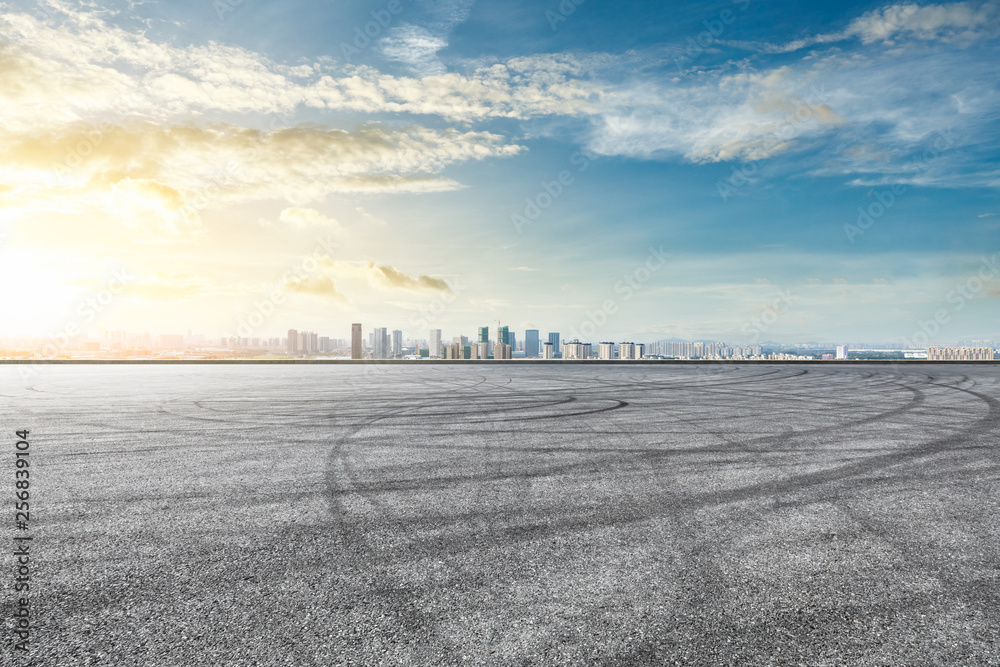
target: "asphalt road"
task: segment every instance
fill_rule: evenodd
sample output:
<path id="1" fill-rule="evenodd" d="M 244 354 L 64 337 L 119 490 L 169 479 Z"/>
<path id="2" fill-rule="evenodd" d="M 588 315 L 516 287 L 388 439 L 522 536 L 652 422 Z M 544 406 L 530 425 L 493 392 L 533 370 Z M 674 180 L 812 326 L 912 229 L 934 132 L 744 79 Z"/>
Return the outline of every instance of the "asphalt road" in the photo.
<path id="1" fill-rule="evenodd" d="M 836 364 L 789 366 L 500 366 L 51 366 L 20 378 L 18 367 L 0 366 L 4 451 L 0 500 L 12 516 L 14 429 L 31 429 L 32 665 L 477 665 L 578 664 L 833 665 L 1000 664 L 1000 366 Z M 3 613 L 14 610 L 11 551 L 3 546 Z M 30 664 L 6 653 L 2 664 Z"/>

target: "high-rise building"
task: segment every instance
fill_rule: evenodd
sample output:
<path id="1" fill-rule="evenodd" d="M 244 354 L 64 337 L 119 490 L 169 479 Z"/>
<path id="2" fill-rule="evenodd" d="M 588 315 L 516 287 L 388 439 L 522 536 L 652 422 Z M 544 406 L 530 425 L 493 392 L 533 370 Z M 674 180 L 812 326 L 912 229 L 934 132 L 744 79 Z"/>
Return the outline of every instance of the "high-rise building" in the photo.
<path id="1" fill-rule="evenodd" d="M 389 338 L 387 328 L 383 327 L 375 329 L 373 333 L 373 357 L 377 359 L 386 359 L 389 355 Z"/>
<path id="2" fill-rule="evenodd" d="M 614 359 L 614 343 L 608 342 L 601 342 L 599 345 L 598 359 L 603 360 L 610 360 Z"/>
<path id="3" fill-rule="evenodd" d="M 479 359 L 489 359 L 489 341 L 477 343 L 474 347 L 478 349 L 477 354 Z"/>
<path id="4" fill-rule="evenodd" d="M 489 343 L 489 327 L 479 327 L 478 332 L 478 343 Z"/>
<path id="5" fill-rule="evenodd" d="M 525 331 L 525 358 L 537 358 L 539 355 L 539 331 L 534 329 L 530 329 Z"/>
<path id="6" fill-rule="evenodd" d="M 512 347 L 510 343 L 511 337 L 508 326 L 498 326 L 496 343 L 494 347 L 494 359 L 504 360 L 512 358 Z"/>
<path id="7" fill-rule="evenodd" d="M 429 352 L 428 354 L 429 358 L 440 358 L 441 354 L 441 329 L 430 329 L 429 346 Z"/>
<path id="8" fill-rule="evenodd" d="M 558 358 L 562 352 L 560 344 L 560 334 L 557 332 L 550 332 L 548 335 L 548 340 L 553 346 L 553 352 L 556 358 Z"/>
<path id="9" fill-rule="evenodd" d="M 392 335 L 392 358 L 402 358 L 403 354 L 402 337 L 402 330 L 393 330 Z"/>
<path id="10" fill-rule="evenodd" d="M 552 342 L 545 342 L 542 347 L 543 347 L 543 352 L 542 359 L 555 359 L 554 346 Z"/>
<path id="11" fill-rule="evenodd" d="M 313 332 L 310 335 L 310 351 L 315 354 L 320 352 L 319 337 L 317 333 Z"/>
<path id="12" fill-rule="evenodd" d="M 836 347 L 836 360 L 848 360 L 848 345 L 840 345 Z"/>
<path id="13" fill-rule="evenodd" d="M 311 338 L 309 332 L 301 331 L 300 330 L 299 335 L 298 349 L 300 354 L 307 354 L 311 352 L 310 346 Z"/>
<path id="14" fill-rule="evenodd" d="M 351 355 L 351 359 L 363 359 L 362 340 L 363 335 L 362 330 L 362 324 L 358 323 L 352 323 Z"/>
<path id="15" fill-rule="evenodd" d="M 582 343 L 577 340 L 566 342 L 563 346 L 563 359 L 588 359 L 590 355 L 591 343 Z"/>
<path id="16" fill-rule="evenodd" d="M 618 345 L 618 358 L 624 360 L 633 360 L 641 358 L 641 353 L 642 345 L 637 345 L 631 342 L 623 342 Z"/>
<path id="17" fill-rule="evenodd" d="M 294 329 L 289 329 L 287 336 L 287 351 L 289 355 L 296 355 L 299 351 L 298 347 L 299 341 L 299 336 L 298 331 Z"/>

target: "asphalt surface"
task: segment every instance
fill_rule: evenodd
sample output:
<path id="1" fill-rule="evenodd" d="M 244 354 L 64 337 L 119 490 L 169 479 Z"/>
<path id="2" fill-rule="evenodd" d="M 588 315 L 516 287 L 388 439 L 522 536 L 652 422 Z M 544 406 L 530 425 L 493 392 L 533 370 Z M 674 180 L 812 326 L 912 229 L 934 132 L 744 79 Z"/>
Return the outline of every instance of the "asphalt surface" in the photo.
<path id="1" fill-rule="evenodd" d="M 13 495 L 14 429 L 31 429 L 32 664 L 43 665 L 563 665 L 703 664 L 708 665 L 1000 665 L 1000 367 L 988 365 L 562 366 L 499 366 L 50 366 L 30 371 L 0 365 L 0 409 L 5 445 L 0 502 Z M 3 614 L 13 611 L 11 550 L 3 546 Z M 30 664 L 6 652 L 2 664 Z"/>

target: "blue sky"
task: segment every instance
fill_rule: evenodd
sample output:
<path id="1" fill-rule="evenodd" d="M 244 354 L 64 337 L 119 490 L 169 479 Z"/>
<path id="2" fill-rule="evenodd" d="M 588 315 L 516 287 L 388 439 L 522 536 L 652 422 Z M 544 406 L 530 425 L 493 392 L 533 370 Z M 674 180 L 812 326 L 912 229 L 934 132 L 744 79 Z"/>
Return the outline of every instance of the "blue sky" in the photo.
<path id="1" fill-rule="evenodd" d="M 911 341 L 917 343 L 1000 338 L 1000 272 L 984 270 L 1000 250 L 998 45 L 1000 6 L 997 2 L 881 3 L 704 2 L 670 6 L 633 2 L 267 2 L 218 2 L 6 3 L 0 23 L 0 90 L 8 155 L 0 160 L 0 217 L 5 298 L 11 308 L 33 313 L 28 322 L 5 322 L 1 334 L 52 333 L 79 319 L 79 303 L 100 290 L 117 266 L 131 277 L 126 291 L 83 328 L 232 333 L 256 311 L 253 335 L 271 336 L 293 327 L 346 338 L 354 320 L 424 338 L 433 326 L 449 338 L 501 320 L 515 330 L 577 332 L 592 340 L 703 338 L 731 341 Z"/>

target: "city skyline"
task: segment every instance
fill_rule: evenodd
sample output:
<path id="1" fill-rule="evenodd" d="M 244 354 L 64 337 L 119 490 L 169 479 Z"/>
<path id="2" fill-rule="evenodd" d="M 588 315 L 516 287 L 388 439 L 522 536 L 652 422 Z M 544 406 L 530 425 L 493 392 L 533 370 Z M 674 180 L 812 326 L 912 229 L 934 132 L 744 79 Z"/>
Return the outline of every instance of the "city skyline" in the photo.
<path id="1" fill-rule="evenodd" d="M 808 7 L 744 0 L 651 7 L 646 3 L 478 3 L 473 0 L 266 4 L 236 3 L 134 3 L 118 0 L 97 8 L 86 3 L 8 3 L 0 27 L 5 46 L 5 154 L 0 160 L 0 269 L 6 312 L 0 335 L 56 336 L 70 326 L 80 329 L 175 331 L 197 326 L 212 335 L 230 335 L 256 314 L 263 317 L 257 336 L 275 335 L 278 320 L 319 331 L 354 321 L 394 322 L 400 330 L 459 329 L 464 321 L 506 321 L 515 329 L 594 330 L 592 339 L 743 338 L 754 332 L 775 341 L 913 338 L 931 321 L 944 339 L 1000 337 L 998 233 L 996 75 L 1000 10 L 993 2 L 902 3 L 848 2 Z"/>

